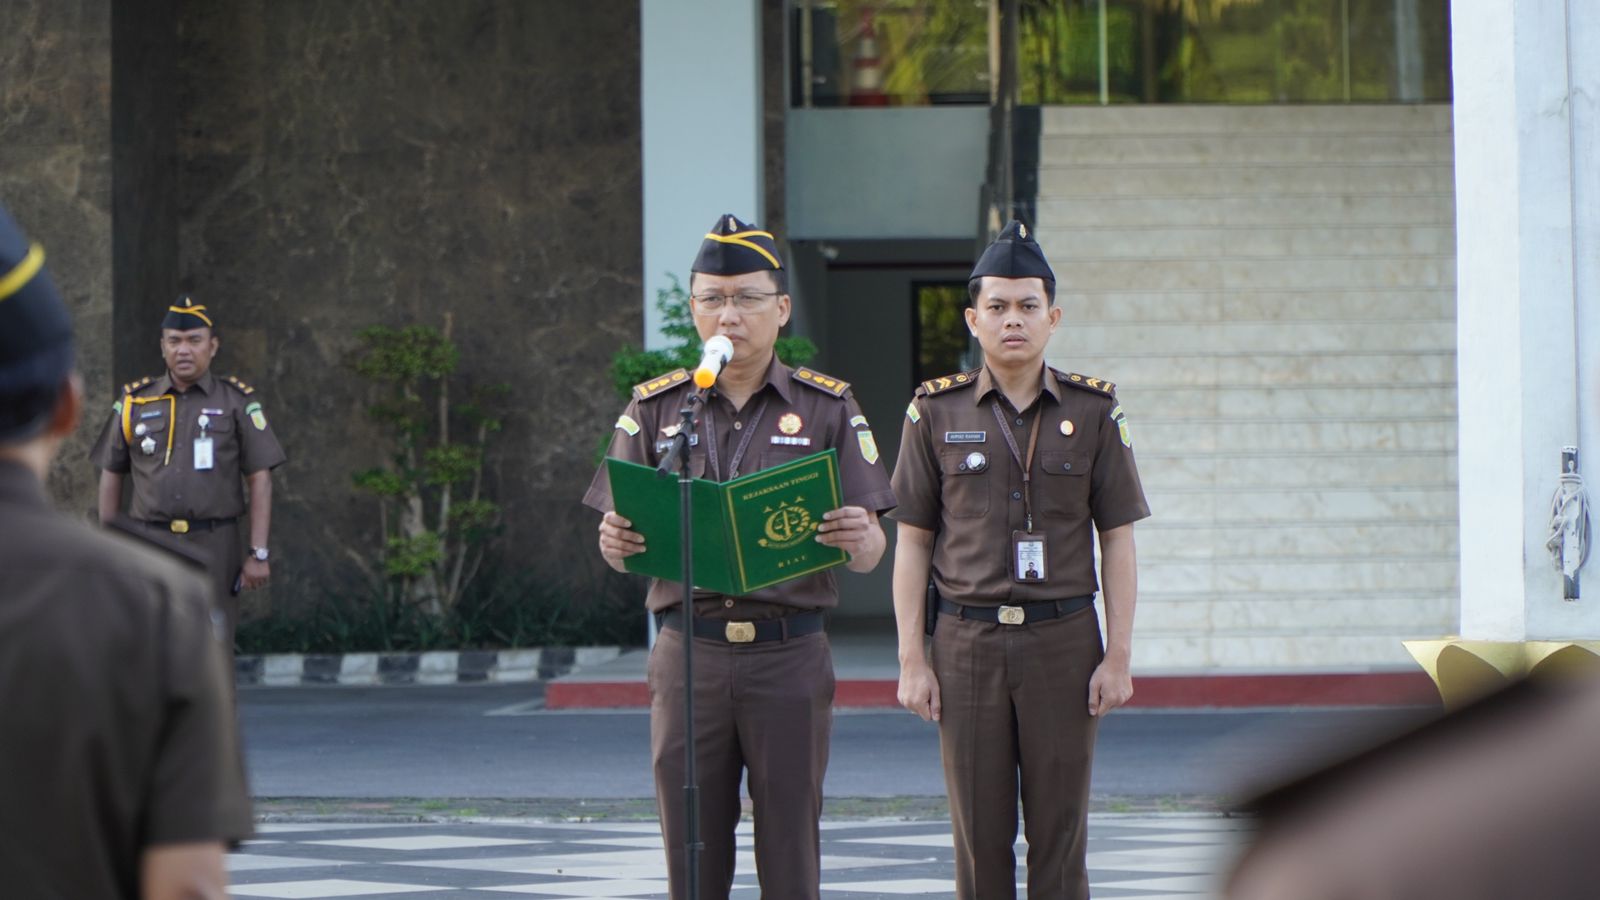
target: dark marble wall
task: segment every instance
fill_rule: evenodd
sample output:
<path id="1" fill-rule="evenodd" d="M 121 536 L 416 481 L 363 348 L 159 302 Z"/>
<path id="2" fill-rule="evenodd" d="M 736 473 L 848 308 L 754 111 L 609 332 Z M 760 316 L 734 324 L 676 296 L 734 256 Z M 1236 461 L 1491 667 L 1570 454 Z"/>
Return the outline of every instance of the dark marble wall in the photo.
<path id="1" fill-rule="evenodd" d="M 71 308 L 79 343 L 80 367 L 86 379 L 90 417 L 97 420 L 111 405 L 112 263 L 111 0 L 3 0 L 0 18 L 0 198 L 33 239 L 46 247 L 46 261 Z M 82 462 L 92 438 L 88 423 L 66 448 L 51 477 L 51 490 L 61 507 L 86 514 L 95 501 L 93 470 Z"/>
<path id="2" fill-rule="evenodd" d="M 466 379 L 511 385 L 505 431 L 494 439 L 490 481 L 506 510 L 504 544 L 509 561 L 545 572 L 550 582 L 585 591 L 604 577 L 592 539 L 595 517 L 580 506 L 597 448 L 618 407 L 604 371 L 614 350 L 640 334 L 639 0 L 341 0 L 334 2 L 176 0 L 177 279 L 217 314 L 223 337 L 217 368 L 255 383 L 291 458 L 275 479 L 275 603 L 291 602 L 358 586 L 378 544 L 376 504 L 350 490 L 352 472 L 380 462 L 376 430 L 362 416 L 369 388 L 347 367 L 359 331 L 370 324 L 438 324 L 452 312 Z"/>
<path id="3" fill-rule="evenodd" d="M 141 0 L 112 3 L 112 27 L 113 253 L 114 332 L 113 373 L 120 376 L 106 386 L 111 389 L 160 368 L 156 326 L 178 291 L 178 189 L 176 73 L 177 65 L 176 0 Z"/>

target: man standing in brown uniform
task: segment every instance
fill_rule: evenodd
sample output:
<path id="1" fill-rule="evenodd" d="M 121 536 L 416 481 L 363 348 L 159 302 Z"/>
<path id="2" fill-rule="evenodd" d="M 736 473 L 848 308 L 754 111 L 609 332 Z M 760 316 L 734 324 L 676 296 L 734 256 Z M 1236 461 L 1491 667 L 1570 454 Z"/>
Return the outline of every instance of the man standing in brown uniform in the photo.
<path id="1" fill-rule="evenodd" d="M 170 308 L 162 324 L 161 348 L 168 374 L 127 384 L 90 455 L 101 473 L 98 505 L 101 522 L 108 523 L 119 513 L 124 475 L 133 477 L 130 516 L 152 531 L 165 532 L 194 547 L 206 558 L 218 605 L 226 617 L 225 645 L 231 649 L 239 611 L 238 592 L 264 586 L 270 575 L 268 540 L 271 516 L 271 470 L 286 460 L 252 387 L 231 376 L 218 379 L 209 369 L 220 344 L 208 309 L 185 297 Z M 249 554 L 241 552 L 239 519 L 246 509 L 240 476 L 249 488 Z"/>
<path id="2" fill-rule="evenodd" d="M 1018 783 L 1028 840 L 1027 876 L 1029 900 L 1088 898 L 1085 831 L 1090 769 L 1097 719 L 1133 695 L 1129 667 L 1136 586 L 1133 523 L 1149 514 L 1135 466 L 1126 420 L 1110 383 L 1045 366 L 1045 347 L 1062 314 L 1054 304 L 1055 278 L 1024 224 L 1014 221 L 984 253 L 971 274 L 966 322 L 984 352 L 984 368 L 926 381 L 909 404 L 894 480 L 898 534 L 893 583 L 901 665 L 899 700 L 910 710 L 938 723 L 956 847 L 957 896 L 966 900 L 1014 898 Z M 1096 614 L 1093 534 L 1099 531 L 1108 639 L 1103 647 Z M 939 602 L 930 664 L 924 648 L 925 597 L 930 571 Z"/>
<path id="3" fill-rule="evenodd" d="M 833 572 L 824 570 L 737 598 L 696 591 L 694 692 L 696 755 L 702 809 L 700 879 L 705 898 L 727 898 L 734 874 L 741 773 L 747 769 L 756 831 L 755 854 L 763 898 L 817 898 L 820 880 L 819 820 L 829 744 L 834 675 L 822 612 L 838 603 Z M 725 335 L 735 351 L 707 397 L 690 444 L 690 473 L 722 482 L 829 448 L 837 448 L 844 506 L 826 513 L 816 540 L 849 552 L 851 571 L 870 572 L 886 548 L 878 514 L 895 505 L 871 431 L 844 382 L 809 370 L 785 367 L 773 352 L 779 329 L 789 320 L 791 301 L 773 236 L 727 215 L 707 235 L 691 270 L 690 291 L 695 323 L 702 339 Z M 684 897 L 684 748 L 681 585 L 656 579 L 650 586 L 646 604 L 664 626 L 649 659 L 652 755 L 672 896 Z M 633 400 L 618 420 L 608 455 L 654 467 L 670 444 L 694 380 L 681 368 L 635 388 Z M 607 563 L 621 572 L 626 558 L 644 550 L 646 538 L 613 511 L 609 481 L 602 465 L 583 501 L 603 513 L 598 543 Z"/>
<path id="4" fill-rule="evenodd" d="M 227 894 L 223 844 L 250 836 L 250 804 L 243 785 L 223 652 L 212 627 L 210 598 L 203 578 L 155 552 L 76 523 L 50 509 L 43 483 L 50 465 L 78 421 L 82 399 L 68 314 L 43 266 L 43 249 L 27 243 L 5 211 L 0 209 L 0 571 L 5 579 L 0 604 L 0 789 L 0 895 L 33 898 L 221 898 Z"/>

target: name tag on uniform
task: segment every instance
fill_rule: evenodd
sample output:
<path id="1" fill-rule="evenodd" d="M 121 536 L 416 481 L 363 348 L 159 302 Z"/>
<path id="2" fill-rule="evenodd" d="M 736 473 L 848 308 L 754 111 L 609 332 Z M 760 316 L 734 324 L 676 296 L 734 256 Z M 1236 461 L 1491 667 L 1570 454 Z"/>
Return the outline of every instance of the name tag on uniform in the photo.
<path id="1" fill-rule="evenodd" d="M 214 466 L 214 450 L 213 439 L 209 437 L 197 438 L 193 443 L 194 451 L 194 470 L 199 471 L 211 470 Z"/>
<path id="2" fill-rule="evenodd" d="M 945 433 L 945 443 L 981 443 L 986 441 L 986 431 L 949 431 Z"/>

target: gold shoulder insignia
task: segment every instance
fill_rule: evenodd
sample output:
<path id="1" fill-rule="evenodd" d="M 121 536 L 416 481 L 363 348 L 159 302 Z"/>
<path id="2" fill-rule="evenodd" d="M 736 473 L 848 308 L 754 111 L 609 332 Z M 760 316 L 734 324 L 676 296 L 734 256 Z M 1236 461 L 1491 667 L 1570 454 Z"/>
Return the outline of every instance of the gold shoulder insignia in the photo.
<path id="1" fill-rule="evenodd" d="M 130 395 L 149 385 L 154 381 L 153 377 L 147 376 L 142 378 L 128 383 L 123 386 L 122 393 L 125 395 Z"/>
<path id="2" fill-rule="evenodd" d="M 1109 397 L 1115 397 L 1115 383 L 1089 376 L 1076 373 L 1064 373 L 1056 370 L 1057 380 L 1064 384 L 1099 393 Z"/>
<path id="3" fill-rule="evenodd" d="M 248 396 L 254 393 L 254 388 L 241 381 L 235 376 L 230 375 L 223 378 L 224 381 Z"/>
<path id="4" fill-rule="evenodd" d="M 634 386 L 633 391 L 634 399 L 643 400 L 655 395 L 666 389 L 681 384 L 690 378 L 688 369 L 681 368 Z"/>
<path id="5" fill-rule="evenodd" d="M 807 368 L 802 367 L 796 369 L 793 375 L 794 380 L 818 389 L 837 397 L 842 397 L 848 390 L 850 386 L 848 383 L 814 371 Z"/>
<path id="6" fill-rule="evenodd" d="M 963 372 L 931 379 L 922 383 L 921 390 L 927 395 L 934 395 L 942 392 L 975 384 L 977 380 L 978 370 L 971 372 Z"/>

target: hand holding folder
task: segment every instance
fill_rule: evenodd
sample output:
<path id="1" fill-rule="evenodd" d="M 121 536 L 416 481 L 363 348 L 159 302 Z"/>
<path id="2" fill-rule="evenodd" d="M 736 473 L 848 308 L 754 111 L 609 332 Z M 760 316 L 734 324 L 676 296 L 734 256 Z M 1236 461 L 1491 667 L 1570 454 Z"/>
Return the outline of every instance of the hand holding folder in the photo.
<path id="1" fill-rule="evenodd" d="M 722 483 L 697 478 L 691 483 L 694 585 L 731 596 L 737 596 L 848 562 L 847 552 L 818 543 L 815 535 L 825 513 L 842 506 L 836 450 L 830 449 Z M 681 582 L 679 486 L 676 480 L 659 478 L 656 469 L 621 460 L 606 460 L 616 512 L 632 522 L 632 530 L 645 536 L 645 552 L 626 558 L 627 571 Z"/>

